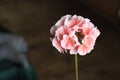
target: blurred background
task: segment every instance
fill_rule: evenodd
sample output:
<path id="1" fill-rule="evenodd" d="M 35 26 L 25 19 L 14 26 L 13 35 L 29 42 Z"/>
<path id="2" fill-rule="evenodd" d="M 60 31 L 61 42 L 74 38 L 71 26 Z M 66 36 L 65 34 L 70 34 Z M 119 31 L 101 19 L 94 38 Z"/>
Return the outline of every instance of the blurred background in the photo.
<path id="1" fill-rule="evenodd" d="M 120 1 L 118 0 L 0 0 L 0 21 L 3 26 L 8 29 L 16 35 L 21 36 L 27 40 L 29 48 L 28 56 L 35 69 L 38 76 L 41 80 L 75 80 L 75 71 L 74 60 L 74 56 L 69 54 L 60 54 L 52 45 L 49 38 L 51 36 L 49 32 L 50 29 L 56 22 L 62 16 L 68 14 L 74 15 L 74 14 L 83 16 L 88 18 L 100 29 L 101 33 L 100 37 L 98 38 L 96 43 L 95 48 L 91 53 L 83 57 L 79 56 L 79 80 L 120 80 L 120 22 L 119 24 L 120 18 Z"/>

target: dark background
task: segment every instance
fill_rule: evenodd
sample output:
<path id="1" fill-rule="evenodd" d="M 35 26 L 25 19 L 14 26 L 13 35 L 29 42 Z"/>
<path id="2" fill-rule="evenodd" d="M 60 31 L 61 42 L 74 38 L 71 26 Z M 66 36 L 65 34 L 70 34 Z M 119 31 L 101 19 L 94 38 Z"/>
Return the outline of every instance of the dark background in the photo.
<path id="1" fill-rule="evenodd" d="M 101 33 L 100 37 L 98 38 L 96 43 L 95 48 L 91 53 L 83 57 L 79 56 L 79 80 L 120 80 L 120 28 L 118 14 L 119 4 L 119 0 L 0 0 L 0 18 L 1 24 L 12 32 L 16 35 L 24 37 L 28 43 L 29 49 L 28 56 L 31 62 L 34 66 L 37 74 L 40 79 L 43 80 L 75 80 L 74 56 L 69 54 L 61 54 L 54 48 L 53 48 L 49 38 L 51 36 L 49 32 L 51 26 L 55 24 L 58 19 L 62 16 L 68 14 L 74 15 L 75 14 L 83 16 L 88 18 L 100 29 Z"/>

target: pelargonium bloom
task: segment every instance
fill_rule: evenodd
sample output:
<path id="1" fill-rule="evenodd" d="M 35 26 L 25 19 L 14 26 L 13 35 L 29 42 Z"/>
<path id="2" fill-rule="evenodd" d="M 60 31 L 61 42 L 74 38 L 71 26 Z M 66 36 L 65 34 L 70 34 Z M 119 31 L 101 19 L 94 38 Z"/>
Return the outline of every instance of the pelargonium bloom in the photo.
<path id="1" fill-rule="evenodd" d="M 100 34 L 100 32 L 89 19 L 85 18 L 81 17 L 83 16 L 72 15 L 74 16 L 68 15 L 64 15 L 66 16 L 61 17 L 61 19 L 57 21 L 57 23 L 50 29 L 50 33 L 54 36 L 51 38 L 52 44 L 59 52 L 63 53 L 68 51 L 71 53 L 69 54 L 73 54 L 86 55 L 87 53 L 91 53 L 90 52 L 94 47 L 96 39 Z"/>

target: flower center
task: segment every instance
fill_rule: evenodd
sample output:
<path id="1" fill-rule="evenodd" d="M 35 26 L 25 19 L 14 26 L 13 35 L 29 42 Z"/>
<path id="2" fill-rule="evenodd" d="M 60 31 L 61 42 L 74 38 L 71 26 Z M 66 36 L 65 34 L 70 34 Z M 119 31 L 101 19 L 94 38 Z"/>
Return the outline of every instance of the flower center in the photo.
<path id="1" fill-rule="evenodd" d="M 83 41 L 84 35 L 82 34 L 82 30 L 81 32 L 77 32 L 74 34 L 78 37 L 78 41 L 82 44 L 82 39 Z"/>

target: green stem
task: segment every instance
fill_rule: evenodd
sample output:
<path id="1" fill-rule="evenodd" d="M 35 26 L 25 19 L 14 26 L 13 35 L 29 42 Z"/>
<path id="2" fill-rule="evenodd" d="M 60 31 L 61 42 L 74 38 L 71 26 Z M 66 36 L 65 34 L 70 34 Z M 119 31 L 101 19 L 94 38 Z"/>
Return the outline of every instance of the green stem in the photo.
<path id="1" fill-rule="evenodd" d="M 78 63 L 77 54 L 75 54 L 75 64 L 76 76 L 76 80 L 78 80 Z"/>

